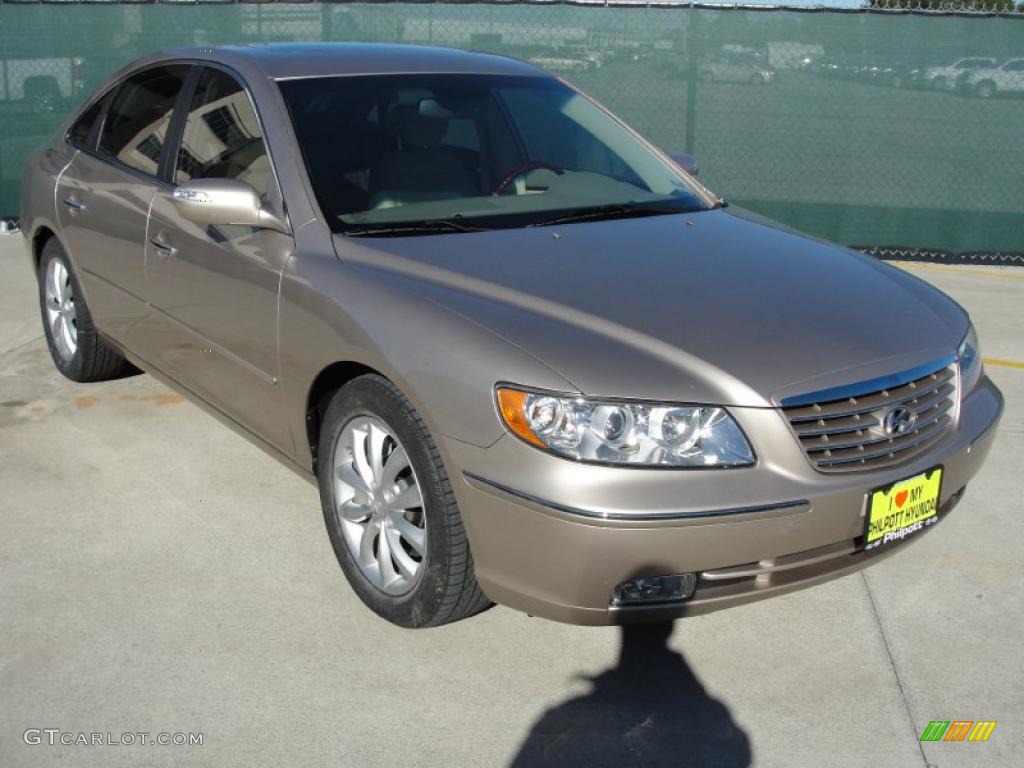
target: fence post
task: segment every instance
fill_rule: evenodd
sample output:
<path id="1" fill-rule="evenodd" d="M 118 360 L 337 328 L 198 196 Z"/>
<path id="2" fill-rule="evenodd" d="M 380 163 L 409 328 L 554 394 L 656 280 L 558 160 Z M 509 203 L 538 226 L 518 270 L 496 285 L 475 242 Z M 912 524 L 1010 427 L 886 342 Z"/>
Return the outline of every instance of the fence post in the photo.
<path id="1" fill-rule="evenodd" d="M 333 4 L 329 3 L 321 3 L 321 27 L 320 40 L 325 42 L 333 40 L 332 20 L 333 18 Z"/>
<path id="2" fill-rule="evenodd" d="M 695 135 L 698 67 L 697 44 L 695 31 L 696 21 L 700 11 L 693 8 L 689 8 L 682 11 L 687 15 L 683 18 L 685 22 L 684 43 L 686 48 L 687 68 L 686 114 L 685 123 L 685 152 L 692 155 L 696 154 L 695 149 Z"/>

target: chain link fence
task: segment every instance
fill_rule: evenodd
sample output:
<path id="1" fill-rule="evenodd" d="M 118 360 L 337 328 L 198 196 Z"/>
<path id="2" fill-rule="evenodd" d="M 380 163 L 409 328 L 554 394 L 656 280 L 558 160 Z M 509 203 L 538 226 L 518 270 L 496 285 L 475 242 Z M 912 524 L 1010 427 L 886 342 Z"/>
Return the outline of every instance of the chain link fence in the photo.
<path id="1" fill-rule="evenodd" d="M 26 156 L 51 135 L 71 109 L 111 72 L 139 55 L 171 46 L 227 43 L 334 40 L 415 43 L 492 51 L 527 59 L 578 84 L 667 151 L 682 150 L 699 156 L 703 181 L 730 201 L 816 235 L 890 256 L 1024 264 L 1024 6 L 1001 0 L 971 2 L 871 0 L 871 6 L 829 8 L 648 3 L 535 2 L 443 3 L 248 3 L 165 0 L 159 3 L 29 2 L 0 2 L 0 214 L 17 215 L 20 174 Z"/>

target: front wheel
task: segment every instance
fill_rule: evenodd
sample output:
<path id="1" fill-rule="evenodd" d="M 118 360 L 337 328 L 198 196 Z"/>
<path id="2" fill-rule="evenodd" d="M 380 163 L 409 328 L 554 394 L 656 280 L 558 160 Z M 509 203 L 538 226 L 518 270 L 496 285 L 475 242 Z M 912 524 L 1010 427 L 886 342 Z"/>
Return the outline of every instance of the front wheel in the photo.
<path id="1" fill-rule="evenodd" d="M 412 628 L 434 626 L 463 619 L 490 605 L 476 582 L 471 554 L 454 496 L 438 450 L 423 421 L 407 399 L 391 382 L 375 374 L 354 379 L 332 397 L 322 424 L 318 454 L 319 487 L 326 526 L 335 554 L 350 585 L 369 608 L 396 625 Z"/>

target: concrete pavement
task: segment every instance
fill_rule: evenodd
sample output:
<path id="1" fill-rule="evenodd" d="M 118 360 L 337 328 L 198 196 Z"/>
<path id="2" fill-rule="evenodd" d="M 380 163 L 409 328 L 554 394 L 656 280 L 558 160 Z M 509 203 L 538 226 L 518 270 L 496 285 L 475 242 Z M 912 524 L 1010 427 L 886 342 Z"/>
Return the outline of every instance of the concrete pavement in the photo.
<path id="1" fill-rule="evenodd" d="M 1016 766 L 1024 749 L 1024 599 L 1022 595 L 1024 368 L 989 366 L 1006 397 L 1009 405 L 990 460 L 955 513 L 922 541 L 868 571 L 800 593 L 675 624 L 674 630 L 568 627 L 499 608 L 455 625 L 419 632 L 396 629 L 365 610 L 343 580 L 325 533 L 315 489 L 147 375 L 94 385 L 73 385 L 55 372 L 42 339 L 33 284 L 19 237 L 0 237 L 0 766 L 373 766 L 626 765 L 889 766 Z M 904 265 L 959 299 L 974 315 L 986 357 L 1024 361 L 1024 270 Z M 203 733 L 203 745 L 58 745 L 24 743 L 26 728 L 77 734 Z M 918 738 L 930 720 L 998 720 L 989 742 L 920 744 Z"/>

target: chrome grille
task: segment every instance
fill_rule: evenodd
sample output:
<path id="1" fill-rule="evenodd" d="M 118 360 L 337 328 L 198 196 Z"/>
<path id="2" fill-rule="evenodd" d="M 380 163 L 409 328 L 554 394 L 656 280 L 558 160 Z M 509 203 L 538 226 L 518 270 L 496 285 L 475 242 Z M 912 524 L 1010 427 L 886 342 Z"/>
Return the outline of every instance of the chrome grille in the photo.
<path id="1" fill-rule="evenodd" d="M 938 441 L 953 424 L 957 394 L 957 371 L 955 363 L 950 363 L 923 376 L 862 394 L 814 402 L 813 397 L 796 399 L 798 404 L 788 405 L 783 401 L 783 411 L 811 462 L 822 471 L 843 472 L 892 466 L 919 454 Z M 907 409 L 913 416 L 913 424 L 901 434 L 887 432 L 885 422 L 888 415 L 896 409 Z"/>

